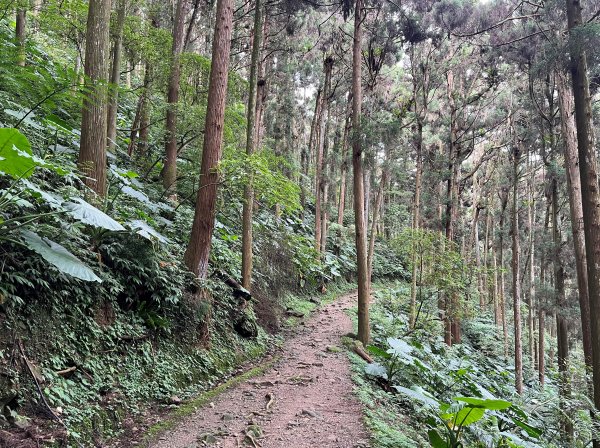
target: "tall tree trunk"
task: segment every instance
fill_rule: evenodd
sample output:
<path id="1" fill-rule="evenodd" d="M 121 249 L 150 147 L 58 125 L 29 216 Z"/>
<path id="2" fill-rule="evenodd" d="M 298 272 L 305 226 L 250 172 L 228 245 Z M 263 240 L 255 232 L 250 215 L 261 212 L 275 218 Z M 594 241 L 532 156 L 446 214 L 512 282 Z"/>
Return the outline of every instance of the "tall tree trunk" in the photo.
<path id="1" fill-rule="evenodd" d="M 589 88 L 587 58 L 584 47 L 579 43 L 572 41 L 570 46 L 571 66 L 571 73 L 574 97 L 576 123 L 581 184 L 584 228 L 588 278 L 588 285 L 590 309 L 590 316 L 600 316 L 600 192 L 598 186 L 597 160 L 595 150 L 592 117 L 592 106 Z M 594 401 L 596 410 L 600 409 L 600 322 L 599 318 L 592 318 L 591 324 L 592 360 L 593 367 Z M 574 41 L 573 30 L 583 24 L 580 0 L 566 0 L 569 33 Z M 593 443 L 594 447 L 600 446 L 600 441 L 596 437 Z"/>
<path id="2" fill-rule="evenodd" d="M 500 282 L 498 298 L 498 305 L 500 313 L 500 318 L 502 326 L 503 336 L 504 357 L 508 357 L 508 328 L 506 314 L 506 297 L 504 261 L 504 232 L 505 212 L 508 202 L 508 190 L 503 188 L 501 191 L 501 211 L 499 224 L 500 228 L 499 245 L 499 258 L 498 262 L 500 271 Z"/>
<path id="3" fill-rule="evenodd" d="M 184 47 L 185 29 L 185 19 L 190 7 L 189 0 L 178 0 L 173 26 L 172 39 L 172 56 L 170 72 L 168 82 L 166 124 L 165 145 L 165 157 L 164 166 L 162 172 L 163 185 L 166 190 L 176 192 L 177 166 L 177 157 L 178 153 L 177 144 L 177 112 L 179 96 L 179 88 L 181 72 L 181 65 L 180 58 Z"/>
<path id="4" fill-rule="evenodd" d="M 421 120 L 417 118 L 417 129 L 415 142 L 416 154 L 415 191 L 413 205 L 412 228 L 413 232 L 412 263 L 411 292 L 409 315 L 409 328 L 414 328 L 416 321 L 417 272 L 417 250 L 415 246 L 414 241 L 418 238 L 417 233 L 420 227 L 420 216 L 423 162 L 422 146 L 423 140 L 423 125 Z M 416 87 L 413 96 L 416 102 Z"/>
<path id="5" fill-rule="evenodd" d="M 308 189 L 306 185 L 309 179 L 308 175 L 312 149 L 316 147 L 316 142 L 318 138 L 318 132 L 317 128 L 321 111 L 322 89 L 318 89 L 315 102 L 315 108 L 313 118 L 311 125 L 308 147 L 303 147 L 301 155 L 301 168 L 302 172 L 301 193 L 301 204 L 304 209 L 306 206 L 306 190 Z"/>
<path id="6" fill-rule="evenodd" d="M 326 57 L 324 63 L 324 70 L 325 76 L 321 107 L 318 125 L 319 135 L 316 156 L 315 196 L 315 247 L 318 253 L 321 253 L 322 225 L 323 214 L 322 210 L 324 197 L 323 194 L 325 180 L 324 178 L 326 171 L 324 155 L 324 151 L 326 142 L 329 117 L 329 110 L 331 83 L 331 76 L 333 65 L 333 59 L 330 57 Z"/>
<path id="7" fill-rule="evenodd" d="M 17 65 L 21 66 L 25 66 L 26 62 L 26 9 L 21 7 L 17 9 L 16 16 L 16 22 L 15 35 L 18 47 Z"/>
<path id="8" fill-rule="evenodd" d="M 518 212 L 519 200 L 518 196 L 519 168 L 521 154 L 520 143 L 515 145 L 513 155 L 513 187 L 512 220 L 512 281 L 513 303 L 514 329 L 515 367 L 515 387 L 518 394 L 522 394 L 523 388 L 522 344 L 521 312 L 521 296 L 519 276 L 520 262 L 520 253 Z"/>
<path id="9" fill-rule="evenodd" d="M 106 178 L 106 118 L 107 92 L 106 85 L 108 70 L 109 36 L 111 0 L 90 0 L 87 21 L 85 63 L 85 94 L 83 103 L 80 146 L 78 165 L 84 176 L 83 182 L 100 196 L 105 197 L 107 185 Z"/>
<path id="10" fill-rule="evenodd" d="M 114 38 L 111 71 L 110 75 L 109 100 L 107 116 L 107 145 L 110 150 L 116 145 L 117 131 L 118 93 L 120 78 L 120 71 L 122 55 L 122 49 L 123 31 L 126 13 L 126 0 L 119 0 L 117 14 L 117 20 L 116 27 L 114 31 Z"/>
<path id="11" fill-rule="evenodd" d="M 352 81 L 353 103 L 353 127 L 352 131 L 353 165 L 354 212 L 355 220 L 355 239 L 357 258 L 358 298 L 358 339 L 366 346 L 370 341 L 369 311 L 370 292 L 369 288 L 366 243 L 366 233 L 363 174 L 361 122 L 362 94 L 361 76 L 362 68 L 362 26 L 364 18 L 363 0 L 355 0 L 355 12 L 353 46 L 353 72 Z"/>
<path id="12" fill-rule="evenodd" d="M 261 0 L 255 0 L 255 6 L 254 28 L 250 71 L 247 114 L 246 153 L 249 157 L 255 152 L 255 130 L 257 82 L 259 65 L 260 52 L 262 32 L 262 23 L 263 17 Z M 242 232 L 242 286 L 248 290 L 251 290 L 252 269 L 253 259 L 252 247 L 253 243 L 253 231 L 252 227 L 254 198 L 254 191 L 252 183 L 252 177 L 251 175 L 245 188 L 244 193 L 243 215 Z"/>
<path id="13" fill-rule="evenodd" d="M 565 307 L 567 306 L 565 298 L 565 274 L 560 249 L 562 241 L 559 226 L 558 216 L 559 212 L 558 181 L 554 173 L 551 186 L 552 216 L 553 260 L 555 285 L 555 290 L 557 298 L 556 326 L 557 332 L 558 367 L 560 376 L 559 381 L 559 393 L 561 401 L 561 408 L 563 408 L 564 403 L 568 401 L 570 396 L 570 381 L 568 375 L 568 360 L 569 354 L 568 331 L 566 318 L 562 314 Z M 571 440 L 573 435 L 573 428 L 568 417 L 561 417 L 561 429 L 566 440 Z"/>
<path id="14" fill-rule="evenodd" d="M 340 185 L 338 205 L 338 216 L 337 223 L 340 228 L 343 226 L 343 221 L 345 209 L 346 186 L 348 166 L 348 159 L 347 155 L 348 145 L 348 137 L 351 126 L 351 105 L 352 95 L 350 91 L 348 95 L 348 110 L 343 133 L 342 140 L 341 160 Z"/>
<path id="15" fill-rule="evenodd" d="M 568 191 L 569 195 L 570 211 L 576 267 L 581 321 L 584 358 L 587 367 L 591 372 L 592 366 L 592 349 L 590 311 L 588 284 L 587 264 L 585 250 L 585 238 L 582 226 L 583 220 L 581 181 L 579 170 L 579 162 L 577 150 L 577 136 L 575 127 L 573 98 L 569 90 L 565 72 L 557 71 L 555 76 L 561 120 L 561 126 L 563 139 Z"/>
<path id="16" fill-rule="evenodd" d="M 184 257 L 187 267 L 202 280 L 207 277 L 212 234 L 214 229 L 216 210 L 217 191 L 219 178 L 216 168 L 221 159 L 225 109 L 232 33 L 234 4 L 233 0 L 218 0 L 213 44 L 204 139 L 199 187 L 195 210 L 195 214 L 189 243 Z"/>
<path id="17" fill-rule="evenodd" d="M 389 177 L 387 163 L 387 156 L 382 170 L 382 174 L 379 187 L 377 193 L 373 210 L 373 217 L 371 225 L 371 232 L 369 241 L 368 254 L 367 261 L 368 259 L 368 276 L 369 284 L 371 284 L 371 280 L 373 269 L 373 262 L 375 243 L 380 216 L 380 212 L 383 199 L 384 192 L 387 186 L 388 178 Z"/>

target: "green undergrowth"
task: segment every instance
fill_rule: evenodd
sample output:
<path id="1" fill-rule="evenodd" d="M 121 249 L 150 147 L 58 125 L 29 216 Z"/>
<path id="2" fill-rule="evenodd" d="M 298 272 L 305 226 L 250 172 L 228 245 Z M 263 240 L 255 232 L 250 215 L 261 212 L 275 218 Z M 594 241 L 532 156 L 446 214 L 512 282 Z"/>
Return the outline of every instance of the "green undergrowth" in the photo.
<path id="1" fill-rule="evenodd" d="M 529 360 L 525 358 L 525 388 L 521 397 L 515 392 L 514 366 L 510 358 L 504 357 L 501 333 L 487 315 L 479 316 L 463 324 L 463 343 L 448 347 L 443 343 L 435 300 L 422 306 L 422 319 L 416 331 L 408 331 L 408 317 L 409 285 L 399 282 L 377 290 L 371 308 L 371 345 L 367 347 L 375 363 L 368 364 L 354 353 L 350 353 L 356 395 L 363 404 L 365 421 L 372 435 L 373 448 L 424 447 L 547 447 L 584 446 L 590 436 L 589 400 L 574 388 L 571 399 L 561 404 L 570 408 L 570 413 L 563 412 L 557 394 L 557 374 L 551 365 L 548 370 L 545 387 L 540 385 Z M 575 440 L 567 443 L 561 436 L 560 429 L 565 422 L 570 422 L 575 427 Z M 579 383 L 577 371 L 573 370 L 574 385 Z"/>

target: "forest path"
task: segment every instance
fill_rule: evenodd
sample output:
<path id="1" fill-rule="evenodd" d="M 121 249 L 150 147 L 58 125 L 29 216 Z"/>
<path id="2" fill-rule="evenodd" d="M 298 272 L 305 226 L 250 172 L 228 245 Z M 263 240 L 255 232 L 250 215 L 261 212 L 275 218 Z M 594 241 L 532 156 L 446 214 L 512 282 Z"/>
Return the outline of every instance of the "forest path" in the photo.
<path id="1" fill-rule="evenodd" d="M 263 374 L 220 395 L 211 404 L 200 409 L 173 431 L 162 435 L 151 447 L 156 448 L 191 448 L 207 446 L 230 448 L 244 447 L 281 448 L 360 448 L 369 446 L 368 435 L 363 422 L 361 408 L 354 394 L 349 361 L 345 350 L 339 349 L 341 337 L 352 330 L 352 323 L 345 311 L 355 303 L 357 296 L 353 293 L 339 298 L 317 311 L 296 334 L 284 343 L 282 356 L 273 367 Z"/>

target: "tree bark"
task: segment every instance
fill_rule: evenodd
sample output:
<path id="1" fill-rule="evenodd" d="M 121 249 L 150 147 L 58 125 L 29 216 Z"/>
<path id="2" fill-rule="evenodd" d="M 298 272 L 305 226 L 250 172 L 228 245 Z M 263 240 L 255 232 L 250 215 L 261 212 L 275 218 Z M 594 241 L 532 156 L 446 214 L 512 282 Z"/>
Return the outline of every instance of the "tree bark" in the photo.
<path id="1" fill-rule="evenodd" d="M 353 48 L 353 70 L 352 81 L 353 103 L 353 127 L 352 131 L 353 165 L 353 184 L 355 228 L 355 241 L 357 257 L 358 299 L 358 339 L 366 346 L 370 341 L 369 311 L 370 292 L 369 288 L 366 243 L 366 234 L 363 173 L 361 122 L 362 94 L 361 76 L 362 68 L 362 24 L 364 17 L 363 0 L 356 0 L 355 5 Z"/>
<path id="2" fill-rule="evenodd" d="M 81 130 L 80 149 L 78 160 L 78 167 L 84 175 L 83 182 L 101 197 L 105 196 L 107 187 L 106 176 L 106 146 L 107 90 L 106 85 L 108 70 L 109 36 L 111 0 L 90 0 L 87 21 L 85 61 L 85 80 Z"/>
<path id="3" fill-rule="evenodd" d="M 165 145 L 165 157 L 164 166 L 162 172 L 163 185 L 166 190 L 171 191 L 176 191 L 177 165 L 177 112 L 179 96 L 179 88 L 181 72 L 181 65 L 180 58 L 184 47 L 185 29 L 185 18 L 188 12 L 190 5 L 189 0 L 178 0 L 173 26 L 172 39 L 172 58 L 168 84 L 167 103 Z"/>
<path id="4" fill-rule="evenodd" d="M 255 0 L 255 5 L 254 28 L 249 83 L 247 115 L 246 152 L 247 156 L 251 156 L 255 150 L 255 137 L 257 84 L 261 43 L 262 31 L 263 9 L 261 0 Z M 242 286 L 251 291 L 253 256 L 253 230 L 252 228 L 254 197 L 252 174 L 244 190 L 243 218 L 242 227 Z"/>
<path id="5" fill-rule="evenodd" d="M 127 0 L 119 0 L 117 14 L 117 21 L 114 33 L 113 55 L 110 75 L 109 98 L 107 117 L 107 145 L 110 150 L 116 145 L 117 131 L 118 94 L 120 78 L 120 71 L 122 55 L 122 49 L 123 31 L 126 13 Z"/>
<path id="6" fill-rule="evenodd" d="M 19 66 L 25 66 L 26 62 L 26 8 L 18 8 L 16 14 L 16 20 L 15 35 L 18 47 L 17 64 Z"/>
<path id="7" fill-rule="evenodd" d="M 587 58 L 584 48 L 575 42 L 570 42 L 570 50 L 571 62 L 570 66 L 574 98 L 579 160 L 579 168 L 581 180 L 582 192 L 583 220 L 587 263 L 590 316 L 600 316 L 600 192 L 598 186 L 597 160 L 595 150 L 592 117 L 592 108 L 589 85 Z M 592 361 L 593 367 L 594 403 L 596 410 L 600 409 L 600 321 L 594 317 L 591 322 Z M 569 34 L 573 38 L 573 29 L 583 25 L 580 0 L 566 0 Z M 594 439 L 594 447 L 600 446 L 600 440 Z"/>
<path id="8" fill-rule="evenodd" d="M 218 0 L 212 52 L 212 61 L 209 84 L 207 109 L 200 178 L 200 182 L 190 240 L 184 257 L 187 267 L 202 280 L 207 277 L 212 235 L 214 228 L 219 177 L 216 168 L 221 159 L 225 109 L 232 33 L 234 4 L 233 0 Z"/>
<path id="9" fill-rule="evenodd" d="M 326 57 L 324 63 L 324 70 L 325 76 L 323 92 L 321 100 L 321 106 L 318 123 L 318 136 L 316 157 L 315 194 L 315 248 L 318 253 L 321 253 L 322 227 L 323 212 L 322 211 L 324 195 L 324 182 L 325 184 L 324 174 L 326 171 L 324 155 L 324 151 L 326 142 L 329 117 L 329 110 L 331 83 L 331 74 L 333 66 L 333 58 Z"/>
<path id="10" fill-rule="evenodd" d="M 587 266 L 585 250 L 585 238 L 583 230 L 583 216 L 581 182 L 577 144 L 577 136 L 575 127 L 573 98 L 569 90 L 566 75 L 561 71 L 557 71 L 555 76 L 561 120 L 561 125 L 564 148 L 564 156 L 567 178 L 567 187 L 569 194 L 570 211 L 578 286 L 584 357 L 585 363 L 591 372 L 592 366 L 592 352 L 591 329 Z"/>
<path id="11" fill-rule="evenodd" d="M 520 395 L 523 391 L 522 341 L 521 314 L 521 296 L 519 276 L 520 262 L 520 254 L 519 233 L 518 210 L 519 199 L 518 197 L 519 167 L 521 154 L 520 143 L 515 145 L 513 153 L 513 187 L 512 220 L 512 281 L 513 303 L 514 331 L 515 365 L 515 384 L 516 392 Z"/>

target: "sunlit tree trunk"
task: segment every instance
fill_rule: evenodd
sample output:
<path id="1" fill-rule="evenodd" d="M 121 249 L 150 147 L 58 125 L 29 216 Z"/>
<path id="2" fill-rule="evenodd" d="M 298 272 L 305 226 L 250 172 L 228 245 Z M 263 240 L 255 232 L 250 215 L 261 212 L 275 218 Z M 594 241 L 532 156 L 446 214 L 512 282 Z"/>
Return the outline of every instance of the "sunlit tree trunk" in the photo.
<path id="1" fill-rule="evenodd" d="M 221 159 L 225 108 L 229 68 L 229 61 L 233 23 L 233 16 L 234 4 L 233 0 L 218 0 L 212 52 L 212 60 L 209 83 L 205 129 L 199 187 L 196 204 L 193 224 L 189 244 L 185 253 L 185 261 L 188 268 L 201 279 L 207 278 L 212 235 L 214 229 L 219 176 L 216 170 L 218 164 Z"/>
<path id="2" fill-rule="evenodd" d="M 111 0 L 90 0 L 88 13 L 86 39 L 85 64 L 85 80 L 80 143 L 80 150 L 78 160 L 78 167 L 84 175 L 83 182 L 101 197 L 105 196 L 107 187 L 106 170 L 106 148 L 107 88 L 106 84 L 108 72 L 109 35 Z"/>

